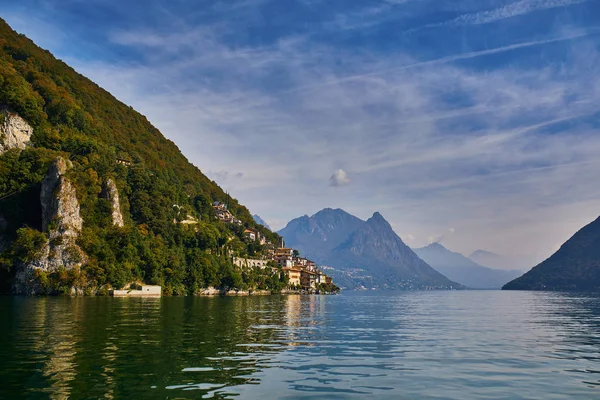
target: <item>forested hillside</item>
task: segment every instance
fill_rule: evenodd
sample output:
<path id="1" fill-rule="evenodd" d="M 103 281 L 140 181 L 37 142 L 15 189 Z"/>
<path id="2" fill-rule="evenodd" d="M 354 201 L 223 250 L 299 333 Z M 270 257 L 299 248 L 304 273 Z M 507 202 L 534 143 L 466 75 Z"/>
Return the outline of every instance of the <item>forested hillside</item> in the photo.
<path id="1" fill-rule="evenodd" d="M 278 285 L 270 276 L 244 276 L 232 266 L 229 255 L 254 255 L 264 250 L 258 243 L 244 238 L 243 229 L 252 227 L 277 244 L 278 236 L 254 222 L 248 209 L 233 199 L 185 158 L 174 143 L 168 140 L 144 117 L 22 35 L 16 33 L 0 19 L 0 126 L 21 118 L 34 129 L 29 142 L 21 148 L 9 148 L 0 152 L 0 280 L 2 292 L 9 292 L 16 272 L 23 265 L 35 261 L 43 247 L 52 237 L 42 225 L 41 187 L 50 165 L 59 157 L 70 162 L 64 177 L 74 187 L 83 223 L 75 242 L 85 254 L 77 268 L 42 271 L 36 276 L 45 292 L 65 292 L 75 285 L 92 294 L 110 285 L 116 288 L 135 280 L 162 285 L 165 293 L 186 294 L 208 286 L 245 287 L 268 287 Z M 109 180 L 115 183 L 124 224 L 120 226 L 111 219 L 112 208 L 110 200 L 104 194 Z M 230 224 L 217 220 L 212 205 L 215 200 L 228 204 L 228 209 L 242 224 Z M 192 217 L 193 223 L 180 223 Z"/>

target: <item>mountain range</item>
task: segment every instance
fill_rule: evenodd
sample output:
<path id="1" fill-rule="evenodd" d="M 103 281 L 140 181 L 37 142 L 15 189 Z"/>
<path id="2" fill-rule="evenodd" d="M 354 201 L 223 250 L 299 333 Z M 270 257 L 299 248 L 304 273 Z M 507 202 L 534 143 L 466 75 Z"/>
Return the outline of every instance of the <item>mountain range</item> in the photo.
<path id="1" fill-rule="evenodd" d="M 350 288 L 401 289 L 440 289 L 463 288 L 460 284 L 453 282 L 421 260 L 400 238 L 380 213 L 376 212 L 366 222 L 342 210 L 326 208 L 310 217 L 306 215 L 290 221 L 287 226 L 278 232 L 285 239 L 287 246 L 297 248 L 302 254 L 320 264 L 329 267 L 324 269 L 330 274 L 343 286 Z"/>
<path id="2" fill-rule="evenodd" d="M 550 257 L 522 276 L 506 284 L 502 289 L 509 290 L 555 290 L 596 291 L 600 290 L 600 217 L 578 231 L 567 241 Z"/>
<path id="3" fill-rule="evenodd" d="M 505 270 L 527 270 L 533 265 L 539 262 L 539 258 L 534 256 L 507 256 L 498 254 L 484 250 L 476 250 L 468 256 L 469 259 L 481 265 L 491 268 Z"/>
<path id="4" fill-rule="evenodd" d="M 523 271 L 494 269 L 483 266 L 464 256 L 462 254 L 450 251 L 441 244 L 436 242 L 421 248 L 413 249 L 417 255 L 435 269 L 450 279 L 473 289 L 499 289 L 506 283 L 523 274 Z"/>

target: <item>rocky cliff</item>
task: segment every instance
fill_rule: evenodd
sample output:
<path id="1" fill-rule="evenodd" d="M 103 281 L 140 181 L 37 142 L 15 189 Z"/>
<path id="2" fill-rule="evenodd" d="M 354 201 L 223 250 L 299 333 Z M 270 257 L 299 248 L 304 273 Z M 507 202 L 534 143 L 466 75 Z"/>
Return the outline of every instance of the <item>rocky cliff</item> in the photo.
<path id="1" fill-rule="evenodd" d="M 111 216 L 113 225 L 120 227 L 124 227 L 124 221 L 120 206 L 119 195 L 118 189 L 113 179 L 108 178 L 103 187 L 102 196 L 104 198 L 110 202 L 112 211 Z"/>
<path id="2" fill-rule="evenodd" d="M 25 149 L 30 143 L 31 136 L 33 133 L 33 128 L 22 118 L 17 114 L 10 112 L 5 109 L 0 109 L 0 154 L 1 154 L 10 149 Z"/>
<path id="3" fill-rule="evenodd" d="M 44 292 L 43 282 L 43 275 L 54 272 L 62 268 L 69 270 L 81 266 L 86 260 L 86 256 L 76 242 L 83 225 L 83 221 L 80 215 L 80 209 L 75 190 L 73 185 L 64 175 L 70 166 L 70 162 L 59 156 L 50 166 L 41 186 L 40 199 L 42 211 L 42 230 L 48 234 L 48 239 L 33 260 L 18 267 L 13 284 L 13 293 L 32 295 Z"/>

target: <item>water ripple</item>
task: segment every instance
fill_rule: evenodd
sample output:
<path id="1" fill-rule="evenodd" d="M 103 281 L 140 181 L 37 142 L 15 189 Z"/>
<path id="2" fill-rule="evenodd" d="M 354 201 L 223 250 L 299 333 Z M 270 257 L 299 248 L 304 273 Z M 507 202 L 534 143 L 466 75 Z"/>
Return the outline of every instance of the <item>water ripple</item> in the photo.
<path id="1" fill-rule="evenodd" d="M 237 298 L 168 298 L 158 299 L 58 298 L 0 298 L 0 333 L 6 342 L 0 349 L 0 366 L 5 373 L 0 390 L 0 398 L 33 397 L 72 398 L 234 398 L 361 398 L 369 397 L 403 399 L 598 398 L 600 392 L 600 295 L 588 294 L 475 291 L 468 292 L 359 293 L 336 296 L 276 296 Z"/>

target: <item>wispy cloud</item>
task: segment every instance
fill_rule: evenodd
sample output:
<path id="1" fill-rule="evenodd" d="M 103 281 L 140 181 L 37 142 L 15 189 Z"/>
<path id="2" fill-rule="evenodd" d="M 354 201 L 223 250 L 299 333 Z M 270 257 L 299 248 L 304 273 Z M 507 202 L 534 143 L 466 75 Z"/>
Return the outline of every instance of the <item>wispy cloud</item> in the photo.
<path id="1" fill-rule="evenodd" d="M 453 25 L 453 26 L 477 24 L 486 24 L 531 13 L 536 11 L 560 7 L 564 7 L 585 2 L 590 0 L 521 0 L 498 8 L 469 14 L 465 14 L 441 25 Z"/>
<path id="2" fill-rule="evenodd" d="M 305 86 L 293 88 L 288 92 L 310 90 L 325 85 L 331 85 L 384 75 L 401 72 L 407 70 L 444 64 L 507 52 L 537 46 L 549 44 L 581 38 L 592 35 L 596 35 L 600 33 L 600 27 L 582 32 L 578 32 L 552 38 L 518 43 L 484 50 L 474 51 L 423 61 L 414 62 L 390 68 L 371 71 L 365 73 L 346 76 L 333 80 Z"/>

